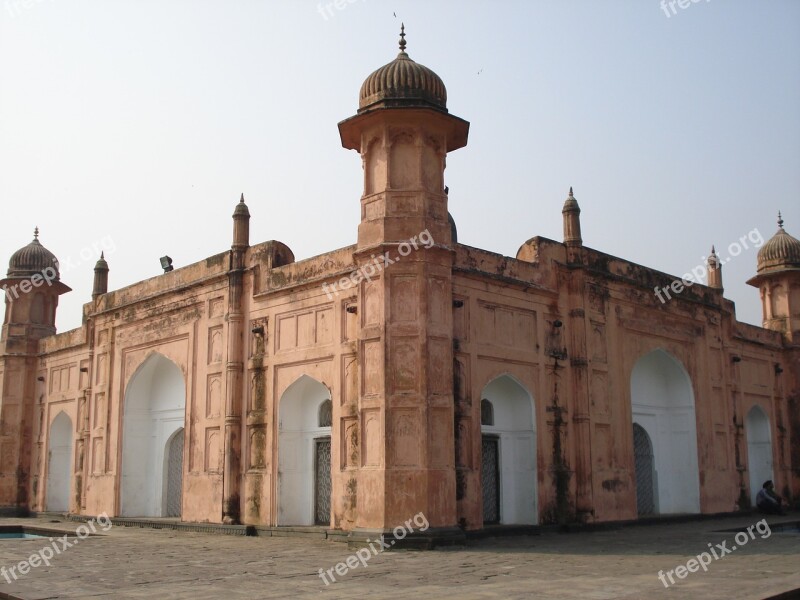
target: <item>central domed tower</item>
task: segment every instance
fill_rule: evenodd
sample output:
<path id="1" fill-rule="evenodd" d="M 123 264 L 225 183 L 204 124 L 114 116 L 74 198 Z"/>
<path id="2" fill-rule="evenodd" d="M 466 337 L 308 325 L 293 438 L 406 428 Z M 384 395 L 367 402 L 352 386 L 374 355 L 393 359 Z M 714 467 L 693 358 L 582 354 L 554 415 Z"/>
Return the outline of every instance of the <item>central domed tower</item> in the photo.
<path id="1" fill-rule="evenodd" d="M 358 493 L 353 538 L 368 537 L 390 530 L 417 513 L 423 513 L 432 525 L 428 535 L 441 536 L 461 535 L 457 522 L 454 432 L 452 297 L 453 242 L 443 178 L 447 153 L 467 145 L 469 123 L 448 113 L 446 88 L 441 78 L 428 68 L 412 60 L 406 52 L 404 25 L 400 35 L 400 52 L 394 60 L 370 74 L 361 86 L 357 115 L 338 123 L 343 147 L 360 152 L 365 176 L 355 261 L 361 273 L 370 275 L 359 283 L 357 291 L 359 322 L 359 407 L 344 406 L 342 419 L 359 419 L 361 456 L 357 480 L 347 484 Z"/>

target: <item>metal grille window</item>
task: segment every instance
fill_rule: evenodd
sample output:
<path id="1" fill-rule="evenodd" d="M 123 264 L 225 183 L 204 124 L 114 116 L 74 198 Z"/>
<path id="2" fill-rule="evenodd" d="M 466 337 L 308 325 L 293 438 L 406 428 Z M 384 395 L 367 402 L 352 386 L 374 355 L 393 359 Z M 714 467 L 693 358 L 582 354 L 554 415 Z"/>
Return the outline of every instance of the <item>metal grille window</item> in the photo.
<path id="1" fill-rule="evenodd" d="M 316 441 L 316 462 L 315 485 L 315 523 L 323 525 L 330 525 L 331 501 L 331 442 L 330 438 L 324 438 Z"/>
<path id="2" fill-rule="evenodd" d="M 182 428 L 172 437 L 168 445 L 167 497 L 166 508 L 166 517 L 180 517 L 182 508 L 182 483 L 183 461 L 184 435 L 184 429 Z"/>
<path id="3" fill-rule="evenodd" d="M 654 485 L 654 455 L 651 440 L 645 429 L 634 422 L 633 427 L 635 470 L 637 495 L 637 511 L 640 516 L 655 514 Z"/>
<path id="4" fill-rule="evenodd" d="M 500 522 L 499 497 L 499 484 L 498 461 L 499 458 L 498 439 L 494 437 L 483 437 L 482 444 L 482 467 L 481 476 L 483 507 L 483 519 L 485 524 L 496 523 Z"/>

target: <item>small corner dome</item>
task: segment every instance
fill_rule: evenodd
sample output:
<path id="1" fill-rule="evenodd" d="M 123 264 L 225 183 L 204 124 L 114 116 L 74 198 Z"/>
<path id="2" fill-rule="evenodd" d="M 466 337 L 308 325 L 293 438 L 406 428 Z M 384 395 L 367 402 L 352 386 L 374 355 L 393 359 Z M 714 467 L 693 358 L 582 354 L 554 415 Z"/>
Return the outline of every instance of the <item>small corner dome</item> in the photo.
<path id="1" fill-rule="evenodd" d="M 400 51 L 395 60 L 381 67 L 368 76 L 362 85 L 359 96 L 359 113 L 377 107 L 430 107 L 447 112 L 446 106 L 447 94 L 445 86 L 441 78 L 430 69 L 410 59 L 405 50 L 406 44 L 405 39 L 404 26 L 401 26 L 400 43 Z"/>
<path id="2" fill-rule="evenodd" d="M 34 232 L 34 238 L 29 244 L 18 250 L 13 254 L 9 262 L 8 277 L 23 278 L 29 277 L 38 273 L 42 273 L 46 269 L 51 268 L 55 270 L 56 277 L 51 279 L 57 279 L 60 277 L 58 260 L 54 254 L 48 250 L 39 242 L 38 238 L 39 232 L 37 227 Z"/>
<path id="3" fill-rule="evenodd" d="M 787 233 L 783 227 L 783 221 L 779 212 L 779 219 L 778 221 L 779 229 L 775 235 L 760 248 L 757 257 L 757 273 L 780 270 L 787 268 L 791 269 L 800 268 L 800 241 Z"/>

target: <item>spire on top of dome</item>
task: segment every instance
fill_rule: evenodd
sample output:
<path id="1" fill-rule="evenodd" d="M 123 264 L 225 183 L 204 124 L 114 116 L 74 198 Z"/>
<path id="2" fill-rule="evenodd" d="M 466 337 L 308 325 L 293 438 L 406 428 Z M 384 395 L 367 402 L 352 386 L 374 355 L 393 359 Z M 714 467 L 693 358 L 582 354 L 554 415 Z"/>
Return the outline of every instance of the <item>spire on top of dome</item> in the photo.
<path id="1" fill-rule="evenodd" d="M 400 53 L 404 55 L 405 55 L 405 49 L 407 44 L 405 38 L 404 27 L 404 23 L 401 23 L 401 28 L 399 44 Z"/>
<path id="2" fill-rule="evenodd" d="M 781 212 L 779 209 L 778 214 L 778 222 L 777 220 L 780 229 L 783 229 L 783 224 L 784 222 L 782 218 Z"/>

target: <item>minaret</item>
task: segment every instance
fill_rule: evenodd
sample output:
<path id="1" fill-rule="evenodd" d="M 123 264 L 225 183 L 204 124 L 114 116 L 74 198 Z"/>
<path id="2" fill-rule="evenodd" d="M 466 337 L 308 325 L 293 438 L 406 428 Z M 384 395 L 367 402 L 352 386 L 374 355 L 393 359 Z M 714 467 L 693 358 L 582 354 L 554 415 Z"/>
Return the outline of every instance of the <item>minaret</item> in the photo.
<path id="1" fill-rule="evenodd" d="M 719 258 L 715 251 L 715 247 L 712 245 L 711 253 L 707 260 L 708 282 L 708 286 L 716 289 L 723 290 L 722 275 L 722 266 Z"/>
<path id="2" fill-rule="evenodd" d="M 0 286 L 5 292 L 5 317 L 0 336 L 0 371 L 6 375 L 0 378 L 0 449 L 3 453 L 0 469 L 0 507 L 27 508 L 31 497 L 31 451 L 34 446 L 32 435 L 36 397 L 46 383 L 37 381 L 37 369 L 40 339 L 56 334 L 55 319 L 59 296 L 71 289 L 60 281 L 59 265 L 56 257 L 39 242 L 39 228 L 35 228 L 33 241 L 13 254 L 10 260 L 6 278 L 0 281 Z"/>
<path id="3" fill-rule="evenodd" d="M 573 194 L 573 188 L 570 187 L 568 197 L 565 202 L 562 210 L 564 243 L 567 248 L 568 262 L 577 262 L 580 258 L 580 249 L 582 246 L 582 242 L 580 218 L 580 208 Z"/>
<path id="4" fill-rule="evenodd" d="M 425 513 L 433 531 L 445 535 L 458 533 L 455 472 L 453 374 L 452 228 L 448 219 L 448 199 L 444 186 L 445 155 L 466 145 L 469 123 L 448 113 L 446 89 L 438 74 L 408 58 L 403 24 L 397 58 L 368 76 L 361 87 L 357 115 L 338 123 L 343 147 L 358 151 L 363 161 L 364 183 L 355 262 L 366 272 L 378 273 L 368 281 L 361 281 L 357 292 L 359 321 L 359 410 L 361 426 L 361 466 L 357 482 L 358 495 L 355 539 L 391 530 L 416 513 Z"/>
<path id="5" fill-rule="evenodd" d="M 94 268 L 94 277 L 92 299 L 94 300 L 101 295 L 107 293 L 108 289 L 108 277 L 109 267 L 107 262 L 104 258 L 104 253 L 101 251 L 101 256 Z"/>
<path id="6" fill-rule="evenodd" d="M 226 379 L 226 389 L 223 486 L 223 523 L 231 524 L 240 522 L 241 436 L 241 419 L 244 394 L 243 390 L 244 354 L 245 341 L 244 336 L 244 306 L 243 290 L 246 253 L 249 247 L 249 226 L 250 214 L 242 194 L 233 214 L 233 238 L 230 256 L 228 304 L 228 325 Z"/>

